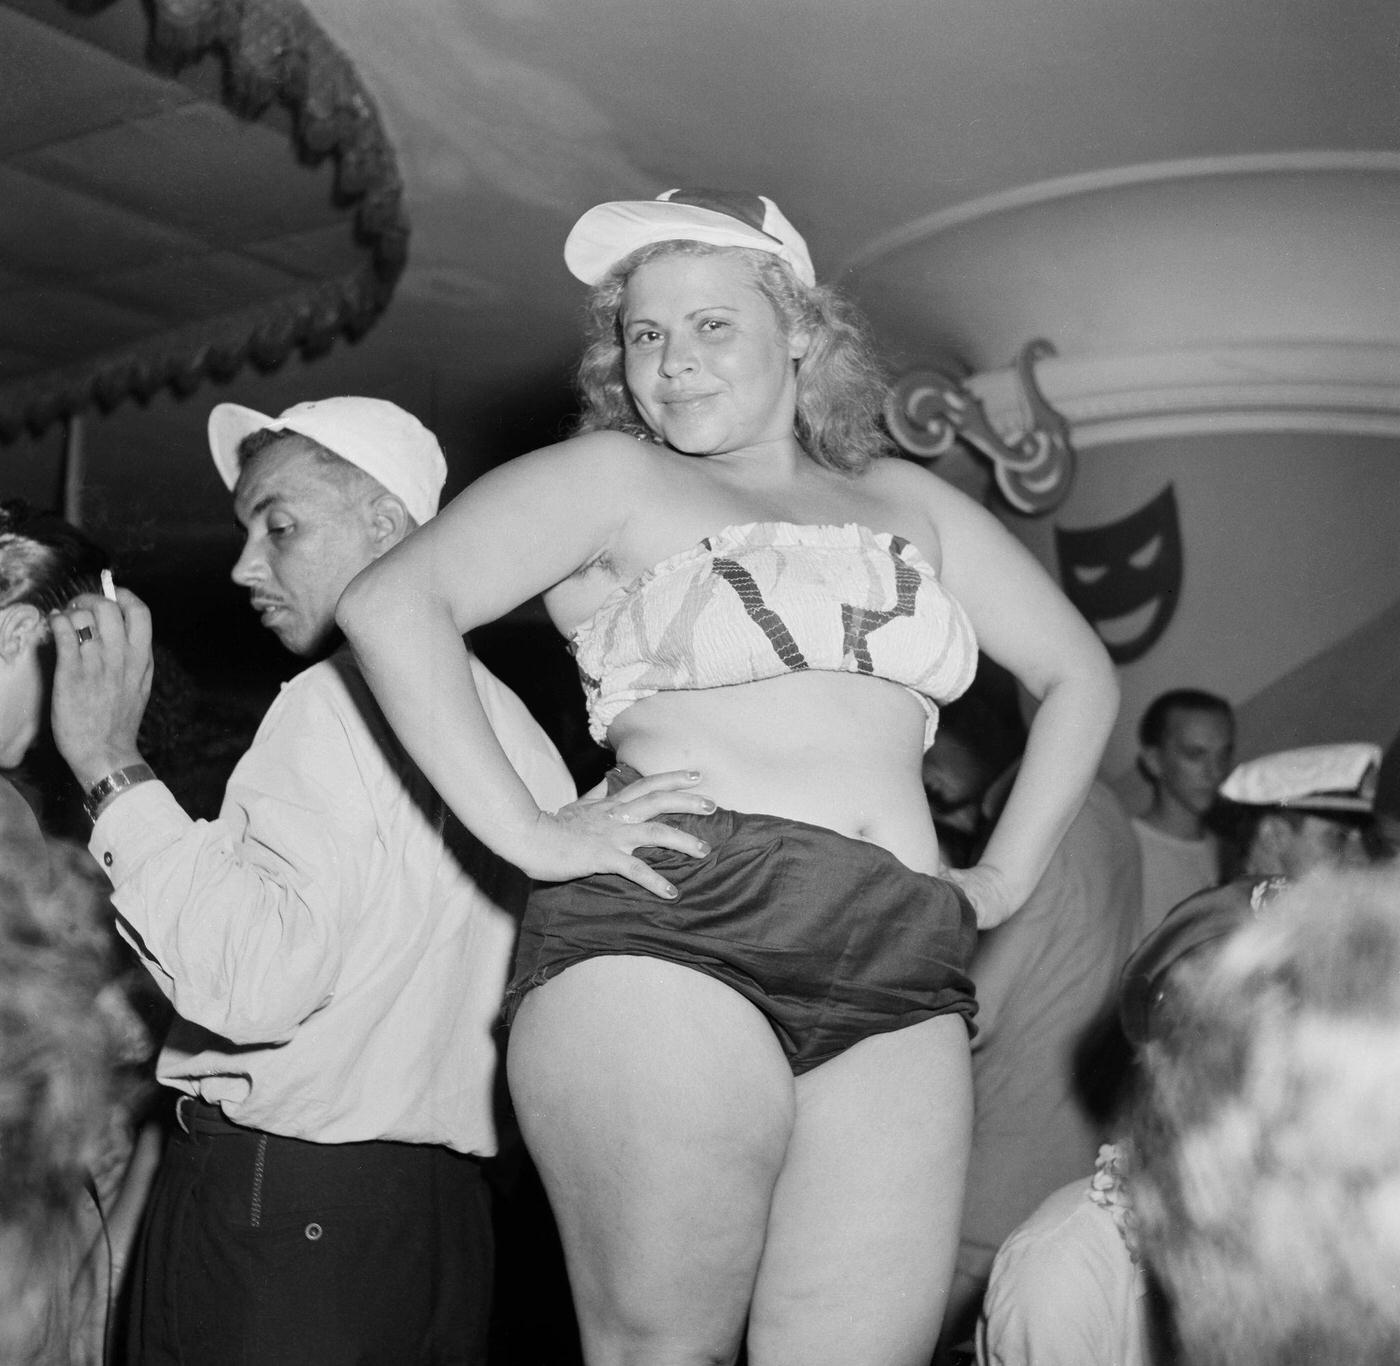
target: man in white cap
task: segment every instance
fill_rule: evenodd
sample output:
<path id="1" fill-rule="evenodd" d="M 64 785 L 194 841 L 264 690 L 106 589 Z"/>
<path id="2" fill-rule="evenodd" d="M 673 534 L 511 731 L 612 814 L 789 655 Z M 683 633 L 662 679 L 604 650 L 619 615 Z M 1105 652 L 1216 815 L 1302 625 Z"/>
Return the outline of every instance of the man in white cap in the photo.
<path id="1" fill-rule="evenodd" d="M 1358 866 L 1368 861 L 1363 837 L 1371 818 L 1381 751 L 1375 743 L 1361 742 L 1318 745 L 1271 753 L 1236 766 L 1220 788 L 1220 795 L 1236 818 L 1237 875 L 1253 877 L 1282 876 L 1295 879 L 1319 866 Z"/>
<path id="2" fill-rule="evenodd" d="M 90 848 L 111 879 L 120 927 L 177 1012 L 157 1073 L 179 1095 L 169 1144 L 152 1198 L 133 1276 L 130 1360 L 142 1363 L 472 1363 L 484 1360 L 493 1256 L 488 1195 L 480 1160 L 496 1152 L 494 1024 L 526 882 L 460 828 L 395 741 L 344 646 L 287 683 L 231 777 L 218 820 L 192 821 L 142 759 L 134 739 L 150 686 L 150 614 L 125 590 L 115 602 L 88 594 L 52 621 L 58 654 L 53 729 L 95 819 Z M 377 398 L 341 397 L 299 404 L 275 418 L 226 403 L 209 420 L 210 447 L 246 537 L 233 574 L 268 627 L 291 652 L 311 659 L 335 647 L 334 607 L 348 580 L 435 514 L 447 467 L 435 437 L 407 412 Z M 557 752 L 518 699 L 473 658 L 476 681 L 504 749 L 543 809 L 573 801 L 574 787 Z"/>

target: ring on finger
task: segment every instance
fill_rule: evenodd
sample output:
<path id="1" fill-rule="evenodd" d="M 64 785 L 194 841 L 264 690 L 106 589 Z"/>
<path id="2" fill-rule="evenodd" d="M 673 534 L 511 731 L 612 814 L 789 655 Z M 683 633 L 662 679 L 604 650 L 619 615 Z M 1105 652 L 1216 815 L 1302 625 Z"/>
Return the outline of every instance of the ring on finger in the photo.
<path id="1" fill-rule="evenodd" d="M 91 626 L 84 625 L 77 628 L 75 633 L 79 644 L 84 644 L 93 638 L 93 630 Z"/>

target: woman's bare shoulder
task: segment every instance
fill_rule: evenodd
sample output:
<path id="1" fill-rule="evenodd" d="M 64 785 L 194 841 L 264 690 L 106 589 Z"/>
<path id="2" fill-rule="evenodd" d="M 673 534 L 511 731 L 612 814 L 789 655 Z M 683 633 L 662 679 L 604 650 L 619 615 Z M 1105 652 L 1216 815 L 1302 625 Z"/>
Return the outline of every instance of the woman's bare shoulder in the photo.
<path id="1" fill-rule="evenodd" d="M 966 497 L 951 484 L 925 465 L 900 456 L 885 456 L 871 462 L 857 477 L 874 494 L 905 499 L 939 499 L 943 498 L 962 499 Z"/>
<path id="2" fill-rule="evenodd" d="M 616 431 L 597 431 L 576 435 L 518 457 L 497 468 L 501 477 L 513 482 L 545 479 L 565 487 L 583 484 L 596 487 L 635 486 L 636 481 L 647 476 L 659 463 L 659 448 L 653 444 Z"/>
<path id="3" fill-rule="evenodd" d="M 624 459 L 643 456 L 656 448 L 654 443 L 620 431 L 612 430 L 595 430 L 571 435 L 549 449 L 564 450 L 581 457 L 600 459 Z"/>
<path id="4" fill-rule="evenodd" d="M 877 507 L 890 527 L 902 530 L 923 548 L 931 563 L 939 564 L 943 536 L 949 526 L 961 524 L 968 517 L 975 519 L 987 515 L 972 498 L 920 464 L 898 457 L 884 457 L 872 463 L 855 476 L 860 497 Z"/>

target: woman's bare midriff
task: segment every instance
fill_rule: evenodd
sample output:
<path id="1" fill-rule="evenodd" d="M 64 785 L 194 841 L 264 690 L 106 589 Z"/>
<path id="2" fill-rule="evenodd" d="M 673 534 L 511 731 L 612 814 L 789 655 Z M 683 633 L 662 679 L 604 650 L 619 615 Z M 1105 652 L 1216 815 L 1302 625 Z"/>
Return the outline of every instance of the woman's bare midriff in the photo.
<path id="1" fill-rule="evenodd" d="M 815 671 L 727 687 L 659 693 L 633 704 L 615 720 L 609 735 L 620 760 L 644 774 L 693 769 L 702 775 L 695 789 L 725 808 L 775 815 L 810 823 L 883 846 L 914 870 L 935 873 L 941 868 L 937 842 L 921 780 L 925 712 L 918 700 L 899 685 L 878 678 Z"/>

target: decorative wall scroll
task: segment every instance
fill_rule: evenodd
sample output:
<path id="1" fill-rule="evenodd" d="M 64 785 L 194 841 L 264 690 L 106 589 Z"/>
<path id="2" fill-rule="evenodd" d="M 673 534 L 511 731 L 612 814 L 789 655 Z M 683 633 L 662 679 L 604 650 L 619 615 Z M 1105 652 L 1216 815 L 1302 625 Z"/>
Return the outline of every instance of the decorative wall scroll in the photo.
<path id="1" fill-rule="evenodd" d="M 1043 395 L 1034 377 L 1034 362 L 1056 353 L 1048 341 L 1037 339 L 1024 346 L 1016 358 L 1015 367 L 1030 422 L 1023 432 L 1005 438 L 994 428 L 979 400 L 959 381 L 935 371 L 912 371 L 897 381 L 886 408 L 886 418 L 892 434 L 903 449 L 921 459 L 933 459 L 949 451 L 955 439 L 961 439 L 992 462 L 998 488 L 1015 511 L 1034 516 L 1044 515 L 1059 505 L 1068 494 L 1074 474 L 1074 456 L 1068 424 Z"/>
<path id="2" fill-rule="evenodd" d="M 1163 634 L 1179 604 L 1183 565 L 1182 538 L 1174 487 L 1170 484 L 1143 506 L 1117 522 L 1076 530 L 1054 529 L 1061 582 L 1067 596 L 1093 626 L 1116 664 L 1128 664 L 1142 657 Z"/>

